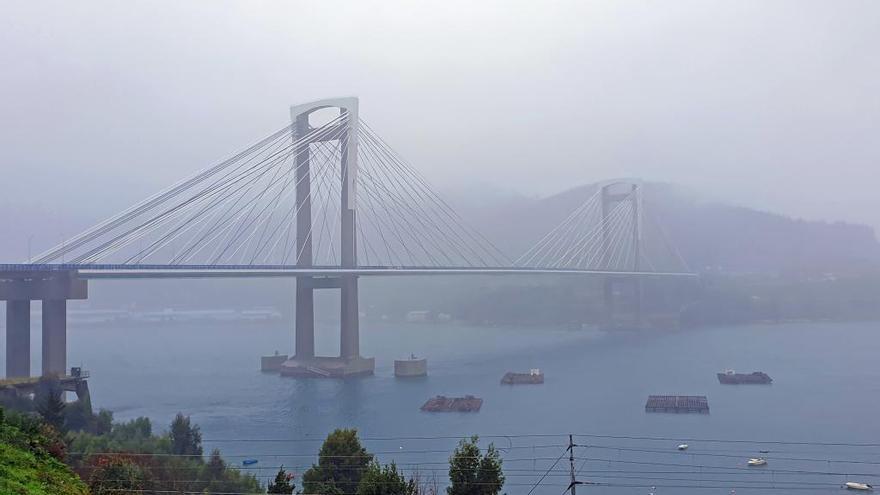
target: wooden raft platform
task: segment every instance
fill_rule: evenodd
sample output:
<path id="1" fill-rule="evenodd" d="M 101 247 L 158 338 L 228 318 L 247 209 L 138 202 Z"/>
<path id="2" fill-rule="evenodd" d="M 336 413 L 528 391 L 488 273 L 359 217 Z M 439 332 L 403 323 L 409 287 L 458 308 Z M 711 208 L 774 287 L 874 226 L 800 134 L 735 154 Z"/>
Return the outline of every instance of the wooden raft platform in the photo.
<path id="1" fill-rule="evenodd" d="M 534 369 L 527 373 L 508 372 L 501 378 L 501 384 L 507 385 L 526 384 L 544 384 L 544 374 L 537 369 Z"/>
<path id="2" fill-rule="evenodd" d="M 437 396 L 427 401 L 421 408 L 422 411 L 431 412 L 476 412 L 480 410 L 483 400 L 471 395 L 467 395 L 464 397 L 453 397 Z"/>
<path id="3" fill-rule="evenodd" d="M 646 412 L 675 413 L 693 413 L 708 414 L 709 410 L 708 401 L 706 396 L 689 396 L 667 395 L 652 395 L 648 397 L 645 407 Z"/>

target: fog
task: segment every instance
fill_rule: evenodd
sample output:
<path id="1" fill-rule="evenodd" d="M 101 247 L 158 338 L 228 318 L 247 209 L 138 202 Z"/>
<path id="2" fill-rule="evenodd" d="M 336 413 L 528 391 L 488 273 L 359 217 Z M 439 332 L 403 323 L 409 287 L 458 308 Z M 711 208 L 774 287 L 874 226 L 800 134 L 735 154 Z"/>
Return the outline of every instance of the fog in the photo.
<path id="1" fill-rule="evenodd" d="M 5 1 L 0 8 L 0 393 L 0 490 L 22 493 L 275 493 L 317 493 L 429 495 L 452 493 L 563 495 L 585 484 L 591 494 L 746 493 L 753 495 L 878 487 L 879 423 L 880 197 L 876 192 L 880 158 L 880 1 L 733 0 L 601 1 L 221 1 Z M 346 96 L 358 96 L 359 123 L 352 99 L 335 100 L 335 108 L 299 107 L 291 134 L 290 105 Z"/>
<path id="2" fill-rule="evenodd" d="M 53 218 L 53 242 L 225 156 L 288 122 L 288 105 L 326 96 L 359 95 L 362 116 L 441 189 L 535 196 L 610 177 L 631 176 L 682 184 L 721 200 L 800 217 L 845 220 L 880 226 L 880 200 L 874 191 L 879 155 L 880 59 L 875 55 L 880 37 L 880 5 L 874 2 L 478 2 L 221 2 L 21 2 L 5 4 L 0 24 L 0 113 L 0 165 L 4 174 L 3 225 L 17 211 L 37 211 L 34 219 Z M 5 239 L 21 254 L 27 232 Z"/>

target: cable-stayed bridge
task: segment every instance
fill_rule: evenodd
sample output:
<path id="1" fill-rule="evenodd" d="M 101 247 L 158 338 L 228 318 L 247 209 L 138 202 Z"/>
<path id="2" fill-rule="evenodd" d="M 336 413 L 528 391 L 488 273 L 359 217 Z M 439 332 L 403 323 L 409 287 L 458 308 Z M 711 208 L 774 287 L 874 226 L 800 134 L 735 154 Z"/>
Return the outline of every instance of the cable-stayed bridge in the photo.
<path id="1" fill-rule="evenodd" d="M 417 275 L 604 275 L 608 305 L 612 304 L 614 283 L 637 285 L 642 277 L 694 277 L 656 222 L 649 222 L 638 181 L 614 181 L 599 186 L 596 192 L 518 258 L 510 257 L 469 224 L 428 183 L 423 176 L 359 117 L 357 98 L 337 98 L 291 106 L 291 123 L 216 165 L 208 167 L 35 257 L 30 263 L 0 265 L 0 299 L 7 300 L 7 376 L 29 375 L 29 320 L 31 300 L 43 300 L 43 372 L 63 373 L 66 368 L 66 300 L 86 298 L 88 279 L 125 278 L 296 277 L 295 357 L 284 364 L 289 374 L 351 375 L 373 371 L 373 361 L 359 356 L 358 278 L 364 276 Z M 314 350 L 314 290 L 340 289 L 341 344 L 339 357 L 317 357 Z"/>

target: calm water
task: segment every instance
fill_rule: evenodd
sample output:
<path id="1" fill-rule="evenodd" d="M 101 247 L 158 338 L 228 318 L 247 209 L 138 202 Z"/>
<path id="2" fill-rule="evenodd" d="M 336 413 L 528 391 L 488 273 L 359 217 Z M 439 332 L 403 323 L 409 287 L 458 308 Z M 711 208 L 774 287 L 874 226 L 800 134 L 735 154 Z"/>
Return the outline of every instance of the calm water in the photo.
<path id="1" fill-rule="evenodd" d="M 563 452 L 567 433 L 638 437 L 662 437 L 666 440 L 578 437 L 577 462 L 581 478 L 612 485 L 582 488 L 592 493 L 648 493 L 654 484 L 656 493 L 729 493 L 733 487 L 740 493 L 837 492 L 846 479 L 880 483 L 880 447 L 756 444 L 750 440 L 847 443 L 880 443 L 880 333 L 877 323 L 815 323 L 740 327 L 671 333 L 608 334 L 558 329 L 482 328 L 451 325 L 363 324 L 362 354 L 377 357 L 376 376 L 346 381 L 284 378 L 259 372 L 259 355 L 288 350 L 291 333 L 281 326 L 203 327 L 71 328 L 69 337 L 70 365 L 81 364 L 92 373 L 90 384 L 95 405 L 113 410 L 119 419 L 148 415 L 161 430 L 179 410 L 190 415 L 202 428 L 207 448 L 219 447 L 233 464 L 248 456 L 259 459 L 255 473 L 267 478 L 280 463 L 299 472 L 312 461 L 322 438 L 335 427 L 358 427 L 369 449 L 408 468 L 414 467 L 445 480 L 446 460 L 458 437 L 473 434 L 488 436 L 504 451 L 508 493 L 525 493 Z M 649 394 L 707 394 L 711 415 L 645 414 L 644 403 Z M 436 394 L 481 396 L 485 404 L 477 414 L 430 414 L 419 412 L 419 405 Z M 714 374 L 726 368 L 767 371 L 775 380 L 772 386 L 721 386 Z M 399 381 L 392 375 L 392 360 L 414 354 L 429 357 L 429 378 Z M 541 386 L 504 387 L 498 384 L 504 371 L 543 369 L 547 382 Z M 561 460 L 535 493 L 562 493 L 567 483 L 568 458 Z M 331 355 L 338 347 L 334 328 L 320 328 L 318 351 Z M 745 459 L 760 454 L 770 461 L 765 468 L 745 468 Z M 690 439 L 687 454 L 675 451 L 680 439 Z M 706 439 L 747 440 L 739 443 L 711 442 Z"/>

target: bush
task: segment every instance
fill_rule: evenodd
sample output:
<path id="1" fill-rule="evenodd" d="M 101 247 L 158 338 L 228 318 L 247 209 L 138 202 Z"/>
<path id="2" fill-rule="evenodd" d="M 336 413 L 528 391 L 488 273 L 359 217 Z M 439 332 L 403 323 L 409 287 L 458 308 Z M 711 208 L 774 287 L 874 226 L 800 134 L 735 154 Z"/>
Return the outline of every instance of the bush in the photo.
<path id="1" fill-rule="evenodd" d="M 88 490 L 84 483 L 66 466 L 59 460 L 57 450 L 60 437 L 57 432 L 36 419 L 6 412 L 0 409 L 0 494 L 53 495 L 88 495 Z M 55 438 L 46 437 L 47 432 Z"/>
<path id="2" fill-rule="evenodd" d="M 307 494 L 338 495 L 344 494 L 349 495 L 356 493 L 359 484 L 363 473 L 374 457 L 363 448 L 358 438 L 356 429 L 337 429 L 328 436 L 321 448 L 319 454 L 318 464 L 314 465 L 303 474 L 303 493 Z"/>

